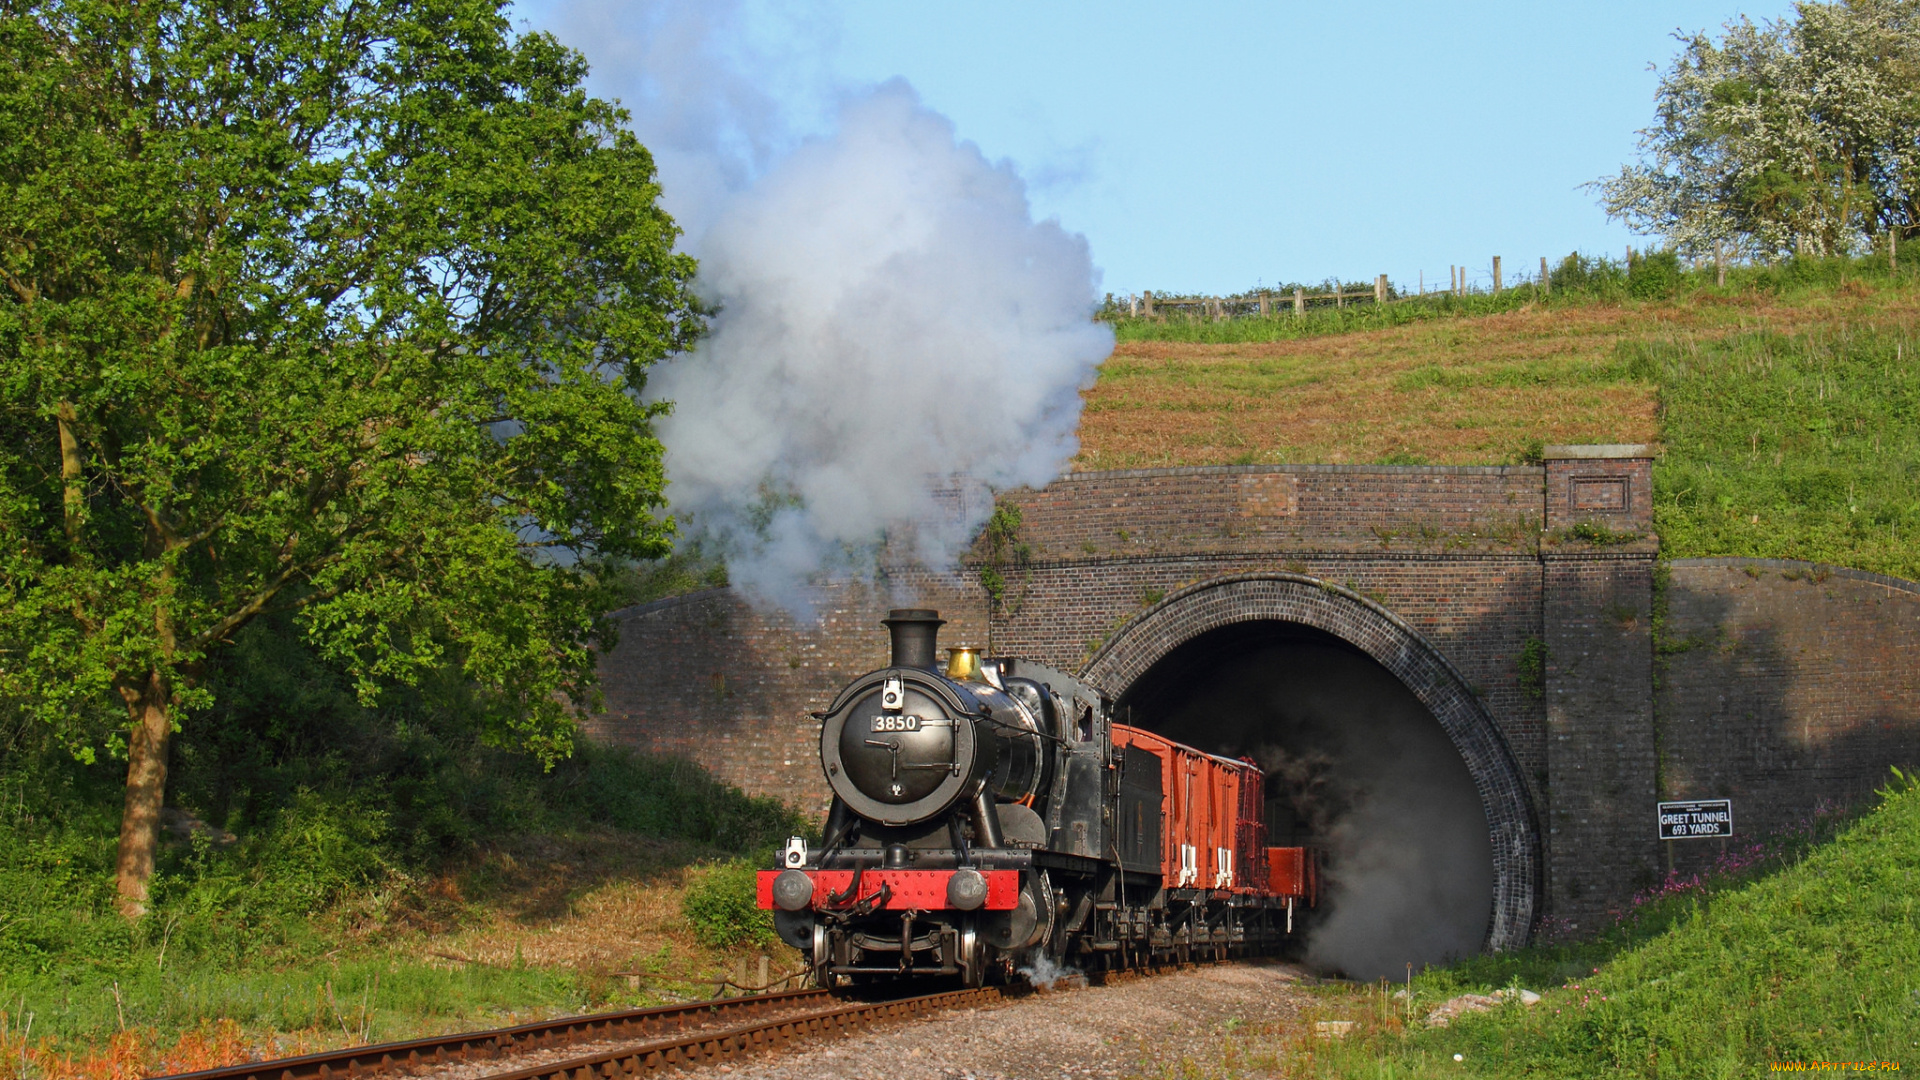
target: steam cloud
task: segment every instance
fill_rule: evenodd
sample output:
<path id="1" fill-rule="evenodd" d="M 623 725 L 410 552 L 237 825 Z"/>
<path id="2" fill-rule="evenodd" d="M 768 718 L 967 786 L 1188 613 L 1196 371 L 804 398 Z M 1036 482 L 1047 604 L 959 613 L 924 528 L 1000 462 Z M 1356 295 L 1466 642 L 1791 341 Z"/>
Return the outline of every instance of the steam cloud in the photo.
<path id="1" fill-rule="evenodd" d="M 1486 818 L 1466 766 L 1436 720 L 1402 684 L 1371 659 L 1342 646 L 1301 636 L 1292 641 L 1191 642 L 1205 659 L 1169 665 L 1181 671 L 1156 687 L 1150 671 L 1134 711 L 1138 723 L 1223 756 L 1250 756 L 1268 772 L 1268 818 L 1275 845 L 1315 844 L 1328 849 L 1328 892 L 1308 937 L 1306 959 L 1317 966 L 1360 979 L 1404 976 L 1406 962 L 1420 966 L 1476 952 L 1482 945 L 1491 912 L 1493 868 Z"/>
<path id="2" fill-rule="evenodd" d="M 1029 984 L 1040 990 L 1051 990 L 1059 982 L 1082 974 L 1076 967 L 1059 965 L 1040 948 L 1035 948 L 1028 953 L 1026 961 L 1016 969 L 1017 973 L 1028 980 Z"/>
<path id="3" fill-rule="evenodd" d="M 829 136 L 795 140 L 762 75 L 804 69 L 804 58 L 755 54 L 735 5 L 660 3 L 604 7 L 582 2 L 565 10 L 558 33 L 585 50 L 603 84 L 610 66 L 642 140 L 655 150 L 667 206 L 687 228 L 686 247 L 702 262 L 696 289 L 719 310 L 709 339 L 655 371 L 648 394 L 674 402 L 674 413 L 660 423 L 675 511 L 726 557 L 733 582 L 796 611 L 806 611 L 805 585 L 823 574 L 856 574 L 871 567 L 882 533 L 930 568 L 949 565 L 990 514 L 992 490 L 1051 482 L 1075 454 L 1080 395 L 1112 348 L 1111 331 L 1091 321 L 1098 279 L 1084 238 L 1032 217 L 1023 182 L 1010 164 L 991 162 L 900 80 L 842 96 Z"/>

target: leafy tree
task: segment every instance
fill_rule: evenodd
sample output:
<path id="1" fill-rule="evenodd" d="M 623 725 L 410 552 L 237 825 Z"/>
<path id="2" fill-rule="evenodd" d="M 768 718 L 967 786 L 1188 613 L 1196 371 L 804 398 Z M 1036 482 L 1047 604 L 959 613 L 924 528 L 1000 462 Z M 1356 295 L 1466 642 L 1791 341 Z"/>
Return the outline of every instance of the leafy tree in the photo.
<path id="1" fill-rule="evenodd" d="M 310 641 L 353 673 L 363 698 L 451 667 L 471 688 L 490 740 L 554 759 L 569 752 L 572 710 L 592 704 L 592 655 L 606 601 L 577 560 L 664 555 L 673 525 L 662 513 L 662 453 L 638 393 L 647 365 L 689 344 L 703 325 L 646 150 L 622 129 L 623 112 L 583 93 L 584 60 L 545 35 L 516 35 L 494 0 L 21 0 L 0 7 L 0 688 L 85 758 L 104 748 L 129 762 L 116 885 L 129 917 L 142 910 L 165 790 L 169 738 L 210 702 L 202 665 L 242 626 L 268 612 L 293 611 Z"/>
<path id="2" fill-rule="evenodd" d="M 1685 47 L 1659 82 L 1655 125 L 1641 132 L 1641 161 L 1598 183 L 1607 212 L 1694 255 L 1720 249 L 1766 256 L 1794 252 L 1838 255 L 1891 228 L 1908 237 L 1920 229 L 1920 3 L 1915 0 L 1846 0 L 1837 4 L 1801 3 L 1793 19 L 1759 25 L 1746 19 L 1728 25 L 1718 41 L 1703 33 L 1682 38 Z"/>

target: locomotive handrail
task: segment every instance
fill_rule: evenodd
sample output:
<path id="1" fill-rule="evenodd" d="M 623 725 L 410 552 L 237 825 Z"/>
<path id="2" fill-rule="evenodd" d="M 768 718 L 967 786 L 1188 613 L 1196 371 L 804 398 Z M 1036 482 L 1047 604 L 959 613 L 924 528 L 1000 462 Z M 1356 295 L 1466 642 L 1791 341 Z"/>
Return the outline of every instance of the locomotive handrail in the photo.
<path id="1" fill-rule="evenodd" d="M 986 705 L 968 693 L 970 701 L 962 699 L 949 682 L 936 676 L 932 672 L 917 668 L 892 666 L 875 670 L 857 678 L 841 690 L 825 710 L 811 714 L 814 718 L 823 720 L 847 707 L 868 691 L 876 681 L 883 682 L 889 675 L 916 676 L 913 681 L 916 688 L 934 691 L 951 708 L 962 715 L 977 716 L 988 711 Z"/>

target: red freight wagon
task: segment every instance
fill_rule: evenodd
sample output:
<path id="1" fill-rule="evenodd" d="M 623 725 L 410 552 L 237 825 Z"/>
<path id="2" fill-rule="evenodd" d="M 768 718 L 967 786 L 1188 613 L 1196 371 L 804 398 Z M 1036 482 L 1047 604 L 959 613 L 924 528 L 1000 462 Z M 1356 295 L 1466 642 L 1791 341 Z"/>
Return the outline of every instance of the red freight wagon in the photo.
<path id="1" fill-rule="evenodd" d="M 1255 764 L 1208 754 L 1141 729 L 1115 724 L 1111 732 L 1117 756 L 1130 765 L 1144 752 L 1159 764 L 1162 819 L 1160 861 L 1164 887 L 1305 899 L 1311 905 L 1317 898 L 1317 877 L 1310 851 L 1302 848 L 1267 848 L 1262 817 L 1264 774 Z"/>
<path id="2" fill-rule="evenodd" d="M 1314 850 L 1300 847 L 1266 848 L 1269 866 L 1268 888 L 1274 895 L 1303 897 L 1311 905 L 1316 904 L 1319 884 L 1319 867 Z"/>

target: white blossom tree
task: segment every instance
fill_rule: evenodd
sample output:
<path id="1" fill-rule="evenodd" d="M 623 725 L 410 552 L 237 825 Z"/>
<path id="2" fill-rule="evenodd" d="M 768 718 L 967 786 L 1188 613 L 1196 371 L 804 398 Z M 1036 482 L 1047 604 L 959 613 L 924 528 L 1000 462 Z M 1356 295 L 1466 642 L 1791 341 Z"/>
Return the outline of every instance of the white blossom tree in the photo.
<path id="1" fill-rule="evenodd" d="M 1825 255 L 1851 252 L 1891 228 L 1906 237 L 1920 227 L 1920 0 L 1844 0 L 1838 3 L 1801 3 L 1792 19 L 1759 24 L 1747 19 L 1727 24 L 1719 41 L 1703 33 L 1681 38 L 1684 48 L 1659 82 L 1655 124 L 1640 133 L 1640 161 L 1597 183 L 1607 213 L 1692 255 L 1725 249 L 1763 257 L 1794 252 Z"/>

